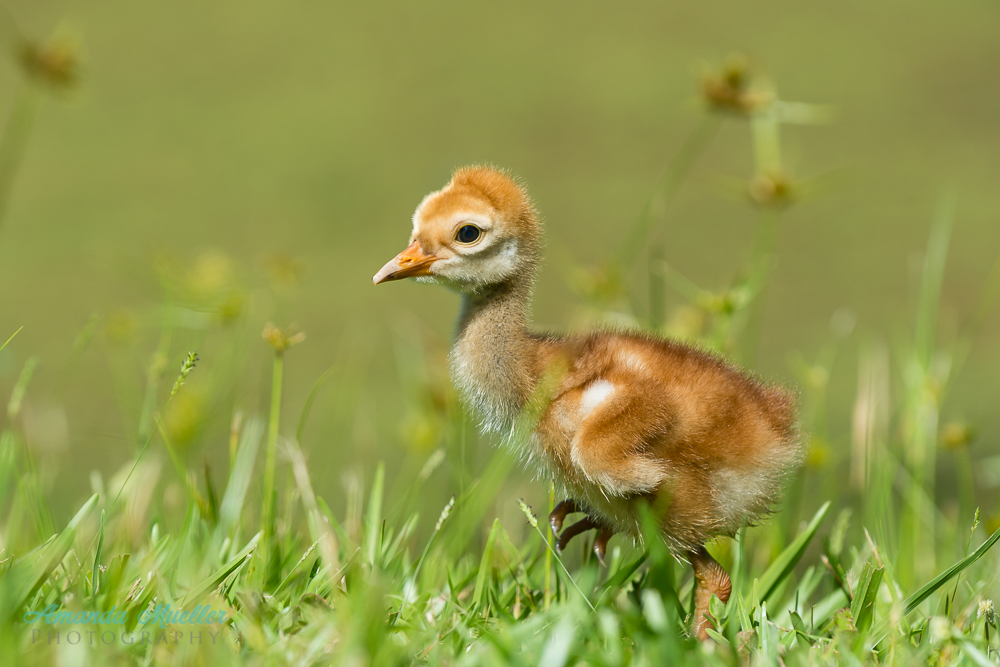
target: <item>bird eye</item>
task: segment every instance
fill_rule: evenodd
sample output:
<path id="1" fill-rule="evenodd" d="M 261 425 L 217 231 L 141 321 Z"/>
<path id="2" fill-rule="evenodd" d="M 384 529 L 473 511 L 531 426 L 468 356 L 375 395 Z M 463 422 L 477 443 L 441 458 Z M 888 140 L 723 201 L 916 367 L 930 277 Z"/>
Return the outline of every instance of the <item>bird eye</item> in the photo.
<path id="1" fill-rule="evenodd" d="M 473 243 L 479 239 L 482 233 L 481 229 L 474 225 L 469 224 L 461 227 L 456 234 L 456 240 L 460 243 L 465 244 L 469 244 Z"/>

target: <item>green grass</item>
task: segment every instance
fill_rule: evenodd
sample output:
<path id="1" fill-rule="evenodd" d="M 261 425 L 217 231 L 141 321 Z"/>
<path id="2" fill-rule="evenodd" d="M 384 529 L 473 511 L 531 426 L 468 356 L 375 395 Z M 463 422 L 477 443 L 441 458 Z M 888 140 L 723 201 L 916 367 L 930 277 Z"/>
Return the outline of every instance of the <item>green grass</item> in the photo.
<path id="1" fill-rule="evenodd" d="M 885 356 L 874 346 L 863 362 L 851 433 L 826 414 L 826 389 L 836 353 L 851 327 L 840 321 L 816 361 L 794 359 L 803 386 L 803 428 L 811 439 L 809 464 L 789 485 L 787 499 L 767 523 L 709 545 L 734 578 L 732 600 L 712 608 L 719 625 L 705 644 L 688 638 L 692 576 L 651 532 L 640 547 L 615 538 L 605 570 L 578 544 L 561 556 L 555 552 L 544 519 L 557 497 L 550 487 L 547 506 L 532 506 L 504 493 L 514 463 L 498 448 L 483 466 L 466 457 L 469 422 L 450 395 L 416 391 L 401 424 L 428 453 L 390 479 L 381 463 L 370 480 L 347 474 L 345 510 L 337 514 L 313 488 L 305 446 L 338 446 L 320 433 L 301 443 L 316 394 L 340 386 L 346 406 L 352 381 L 347 370 L 318 373 L 296 421 L 282 421 L 284 364 L 299 336 L 268 326 L 258 345 L 273 352 L 268 417 L 242 412 L 220 377 L 257 357 L 245 351 L 250 317 L 230 316 L 226 299 L 169 296 L 161 309 L 159 337 L 137 402 L 135 454 L 110 478 L 92 475 L 93 493 L 67 521 L 52 516 L 45 461 L 37 459 L 20 411 L 37 362 L 29 359 L 12 393 L 0 439 L 0 658 L 4 664 L 491 664 L 558 665 L 763 664 L 997 664 L 1000 647 L 992 602 L 998 591 L 1000 526 L 987 531 L 971 489 L 957 498 L 936 481 L 939 460 L 970 469 L 967 438 L 945 435 L 939 421 L 941 401 L 998 289 L 988 282 L 972 323 L 946 348 L 935 335 L 952 209 L 946 199 L 932 226 L 913 322 Z M 582 308 L 601 319 L 629 317 L 748 362 L 752 360 L 783 211 L 808 195 L 810 182 L 792 179 L 781 163 L 779 106 L 759 104 L 737 60 L 724 78 L 734 89 L 706 95 L 706 116 L 673 160 L 619 249 L 603 267 L 574 274 Z M 712 290 L 700 288 L 666 263 L 657 238 L 672 200 L 723 122 L 747 122 L 757 168 L 739 192 L 759 214 L 757 234 L 745 268 L 731 284 Z M 185 416 L 197 399 L 233 416 L 229 439 L 211 443 L 216 463 L 198 466 L 185 448 Z M 171 346 L 191 322 L 208 320 L 221 354 L 180 354 Z M 401 334 L 400 376 L 416 387 L 429 385 L 417 335 Z M 162 604 L 174 610 L 226 612 L 221 623 L 162 623 L 145 615 Z M 850 452 L 842 469 L 816 467 L 826 443 L 844 444 Z M 669 318 L 660 301 L 670 287 L 689 302 Z M 38 612 L 71 612 L 80 623 L 47 623 Z M 822 478 L 833 478 L 842 491 L 825 498 L 816 491 Z M 456 490 L 453 499 L 426 510 L 441 487 Z M 73 353 L 82 355 L 94 334 L 90 322 Z M 181 368 L 171 385 L 168 367 Z"/>

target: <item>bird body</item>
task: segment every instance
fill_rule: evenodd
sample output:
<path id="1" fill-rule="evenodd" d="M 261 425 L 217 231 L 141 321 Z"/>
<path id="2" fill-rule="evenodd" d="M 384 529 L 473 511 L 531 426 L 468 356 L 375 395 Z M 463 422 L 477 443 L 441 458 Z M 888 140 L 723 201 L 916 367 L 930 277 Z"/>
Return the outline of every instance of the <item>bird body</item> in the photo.
<path id="1" fill-rule="evenodd" d="M 599 332 L 576 338 L 533 337 L 521 344 L 533 359 L 532 367 L 500 370 L 482 359 L 476 343 L 463 345 L 463 339 L 483 340 L 465 327 L 453 354 L 453 375 L 465 399 L 497 433 L 512 432 L 517 415 L 530 397 L 523 392 L 517 401 L 510 394 L 512 387 L 530 388 L 548 368 L 556 368 L 561 376 L 531 438 L 509 438 L 541 475 L 554 477 L 615 531 L 637 536 L 639 529 L 636 501 L 664 492 L 671 494 L 670 509 L 663 521 L 664 535 L 678 554 L 697 547 L 716 534 L 728 534 L 764 515 L 779 492 L 783 473 L 795 464 L 798 455 L 791 398 L 780 390 L 763 385 L 708 353 L 637 333 Z M 517 340 L 508 321 L 490 325 L 490 336 Z M 509 381 L 516 371 L 524 374 L 521 382 Z"/>
<path id="2" fill-rule="evenodd" d="M 639 503 L 652 503 L 664 508 L 659 518 L 663 536 L 675 554 L 692 561 L 699 584 L 693 631 L 704 638 L 709 597 L 729 598 L 729 577 L 703 547 L 712 536 L 728 534 L 766 514 L 780 492 L 782 479 L 800 460 L 793 397 L 786 390 L 765 384 L 709 352 L 640 332 L 600 331 L 564 337 L 533 333 L 528 326 L 528 307 L 539 255 L 540 229 L 535 212 L 523 188 L 505 174 L 489 167 L 460 168 L 446 187 L 427 196 L 416 210 L 411 245 L 374 276 L 374 283 L 408 277 L 444 284 L 462 293 L 463 304 L 450 361 L 452 376 L 465 402 L 480 416 L 485 430 L 502 436 L 537 473 L 560 481 L 572 499 L 561 504 L 549 519 L 557 534 L 567 513 L 583 511 L 589 516 L 561 533 L 560 547 L 584 530 L 599 529 L 595 549 L 602 560 L 607 541 L 615 531 L 639 537 Z"/>

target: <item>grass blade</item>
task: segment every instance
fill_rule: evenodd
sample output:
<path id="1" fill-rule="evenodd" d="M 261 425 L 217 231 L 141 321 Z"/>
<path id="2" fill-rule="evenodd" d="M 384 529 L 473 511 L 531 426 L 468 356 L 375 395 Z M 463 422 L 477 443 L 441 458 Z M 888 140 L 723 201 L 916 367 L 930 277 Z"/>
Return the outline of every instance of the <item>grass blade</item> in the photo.
<path id="1" fill-rule="evenodd" d="M 424 549 L 415 566 L 411 579 L 415 581 L 428 554 L 435 539 L 440 532 L 445 522 L 449 517 L 455 505 L 455 498 L 453 495 L 442 511 L 435 526 L 434 530 L 427 542 Z"/>
<path id="2" fill-rule="evenodd" d="M 971 566 L 985 555 L 1000 539 L 1000 528 L 998 528 L 977 550 L 954 564 L 907 598 L 903 603 L 904 607 L 903 617 L 908 615 L 929 597 L 953 578 Z M 875 632 L 877 636 L 876 643 L 884 637 L 887 631 L 888 619 L 884 619 L 879 624 Z"/>
<path id="3" fill-rule="evenodd" d="M 91 588 L 91 595 L 95 597 L 100 588 L 99 580 L 100 572 L 100 561 L 105 535 L 105 523 L 106 513 L 102 509 L 98 543 L 95 554 L 94 564 L 92 569 Z"/>
<path id="4" fill-rule="evenodd" d="M 639 555 L 631 562 L 623 566 L 603 584 L 602 597 L 605 592 L 622 586 L 629 580 L 648 558 L 648 552 L 644 552 Z"/>
<path id="5" fill-rule="evenodd" d="M 495 519 L 487 540 L 481 561 L 473 597 L 473 608 L 479 608 L 482 602 L 485 592 L 487 579 L 489 579 L 492 572 L 495 548 L 497 537 L 501 529 L 501 524 L 499 519 Z"/>
<path id="6" fill-rule="evenodd" d="M 576 633 L 575 625 L 570 618 L 564 617 L 556 626 L 546 642 L 542 655 L 538 664 L 556 667 L 562 667 L 567 663 Z"/>
<path id="7" fill-rule="evenodd" d="M 851 606 L 851 613 L 860 636 L 864 636 L 871 627 L 874 617 L 874 607 L 878 591 L 884 575 L 884 567 L 876 568 L 866 561 L 859 581 L 858 588 Z"/>
<path id="8" fill-rule="evenodd" d="M 23 326 L 17 329 L 0 347 L 1 352 L 16 336 L 23 328 Z"/>
<path id="9" fill-rule="evenodd" d="M 24 575 L 26 585 L 21 594 L 16 597 L 16 603 L 9 612 L 15 615 L 34 595 L 49 578 L 68 553 L 74 542 L 78 528 L 96 506 L 99 498 L 99 494 L 94 494 L 81 508 L 70 521 L 67 526 L 55 539 L 44 553 L 35 561 L 31 565 L 27 565 L 28 570 Z"/>
<path id="10" fill-rule="evenodd" d="M 972 659 L 973 662 L 981 667 L 996 667 L 997 663 L 992 660 L 985 654 L 981 651 L 971 642 L 967 640 L 962 640 L 958 642 L 965 654 Z"/>
<path id="11" fill-rule="evenodd" d="M 258 419 L 250 419 L 243 430 L 232 471 L 224 494 L 220 512 L 220 518 L 219 527 L 222 534 L 227 534 L 239 521 L 244 505 L 246 494 L 252 478 L 256 459 L 263 434 L 263 423 Z"/>
<path id="12" fill-rule="evenodd" d="M 976 551 L 957 562 L 918 590 L 904 601 L 904 615 L 908 614 L 918 607 L 921 603 L 954 577 L 972 565 L 985 555 L 1000 538 L 1000 529 L 996 530 Z"/>
<path id="13" fill-rule="evenodd" d="M 380 537 L 382 529 L 382 507 L 384 490 L 385 464 L 380 462 L 377 468 L 370 496 L 366 521 L 365 547 L 369 565 L 375 565 L 378 559 L 380 548 Z"/>
<path id="14" fill-rule="evenodd" d="M 799 534 L 793 542 L 786 547 L 760 578 L 761 601 L 766 600 L 777 588 L 791 572 L 802 557 L 806 549 L 815 535 L 830 506 L 830 501 L 827 501 L 817 512 L 803 532 Z"/>
<path id="15" fill-rule="evenodd" d="M 531 509 L 521 498 L 518 502 L 521 509 L 527 518 L 530 524 L 538 533 L 542 539 L 543 544 L 547 547 L 548 551 L 565 574 L 567 579 L 592 611 L 596 611 L 594 605 L 582 590 L 567 569 L 558 553 L 556 552 L 539 526 L 538 521 Z"/>
<path id="16" fill-rule="evenodd" d="M 263 534 L 259 531 L 242 550 L 233 558 L 207 578 L 195 586 L 179 601 L 178 608 L 184 609 L 207 592 L 220 584 L 235 571 L 249 561 L 251 556 Z"/>

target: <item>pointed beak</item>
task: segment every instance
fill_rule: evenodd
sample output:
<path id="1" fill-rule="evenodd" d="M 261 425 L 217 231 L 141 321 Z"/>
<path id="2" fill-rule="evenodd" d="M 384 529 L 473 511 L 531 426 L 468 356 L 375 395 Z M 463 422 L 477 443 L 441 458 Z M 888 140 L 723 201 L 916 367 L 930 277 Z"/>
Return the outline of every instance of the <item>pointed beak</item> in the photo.
<path id="1" fill-rule="evenodd" d="M 412 277 L 430 275 L 430 266 L 441 258 L 433 255 L 425 254 L 415 240 L 411 245 L 383 266 L 373 277 L 373 284 L 375 284 Z"/>

